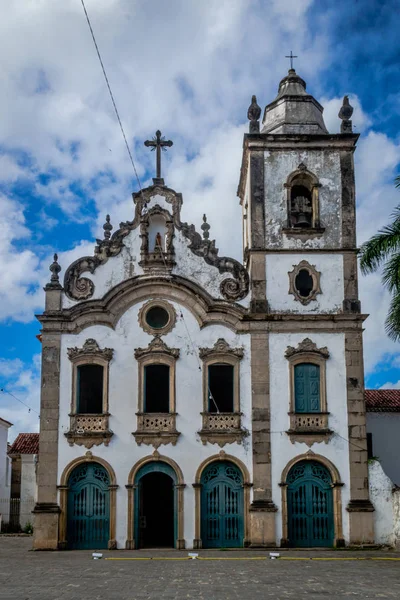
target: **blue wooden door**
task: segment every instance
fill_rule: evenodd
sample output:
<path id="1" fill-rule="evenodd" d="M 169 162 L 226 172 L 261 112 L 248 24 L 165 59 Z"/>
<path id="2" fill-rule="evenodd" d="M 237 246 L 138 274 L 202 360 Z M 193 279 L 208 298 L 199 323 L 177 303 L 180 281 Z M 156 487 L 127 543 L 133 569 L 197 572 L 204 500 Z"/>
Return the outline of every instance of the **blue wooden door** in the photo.
<path id="1" fill-rule="evenodd" d="M 290 471 L 287 479 L 288 487 L 287 491 L 288 513 L 288 534 L 290 547 L 333 547 L 334 536 L 333 507 L 331 477 L 327 469 L 318 462 L 304 461 L 294 465 Z"/>
<path id="2" fill-rule="evenodd" d="M 319 366 L 311 363 L 302 363 L 295 366 L 294 374 L 295 378 L 295 413 L 307 413 L 320 412 L 320 371 Z"/>
<path id="3" fill-rule="evenodd" d="M 244 519 L 243 510 L 243 485 L 242 476 L 239 470 L 234 464 L 227 462 L 219 462 L 212 464 L 206 468 L 202 475 L 201 482 L 202 486 L 201 495 L 201 529 L 202 547 L 207 548 L 234 547 L 243 547 L 243 528 Z"/>
<path id="4" fill-rule="evenodd" d="M 109 537 L 110 518 L 109 511 L 109 477 L 107 471 L 100 465 L 96 463 L 89 463 L 79 466 L 71 473 L 68 483 L 67 526 L 67 533 L 68 547 L 72 549 L 102 549 L 107 548 Z"/>

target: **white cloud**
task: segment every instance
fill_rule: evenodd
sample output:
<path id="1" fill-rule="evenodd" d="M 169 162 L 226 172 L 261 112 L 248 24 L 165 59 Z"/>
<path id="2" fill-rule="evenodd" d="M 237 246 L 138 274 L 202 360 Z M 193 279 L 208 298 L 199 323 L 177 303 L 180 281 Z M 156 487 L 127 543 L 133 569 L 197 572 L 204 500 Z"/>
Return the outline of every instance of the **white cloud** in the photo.
<path id="1" fill-rule="evenodd" d="M 396 383 L 388 382 L 381 386 L 379 389 L 400 389 L 400 381 L 399 379 Z"/>

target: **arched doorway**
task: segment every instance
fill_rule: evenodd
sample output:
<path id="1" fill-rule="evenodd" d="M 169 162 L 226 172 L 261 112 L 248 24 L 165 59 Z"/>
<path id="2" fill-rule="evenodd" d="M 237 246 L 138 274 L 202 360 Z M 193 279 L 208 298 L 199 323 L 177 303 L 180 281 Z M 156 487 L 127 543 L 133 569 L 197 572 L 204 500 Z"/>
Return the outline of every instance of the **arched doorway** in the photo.
<path id="1" fill-rule="evenodd" d="M 160 462 L 152 462 L 144 465 L 139 470 L 135 478 L 135 540 L 136 548 L 175 547 L 177 535 L 177 488 L 176 473 L 170 465 Z"/>
<path id="2" fill-rule="evenodd" d="M 297 463 L 290 469 L 286 480 L 287 486 L 288 534 L 289 545 L 293 547 L 331 547 L 334 543 L 334 523 L 332 485 L 331 475 L 326 467 L 317 461 L 304 460 Z"/>
<path id="3" fill-rule="evenodd" d="M 204 469 L 201 478 L 201 539 L 203 548 L 238 547 L 243 547 L 244 531 L 244 524 L 243 477 L 238 467 L 234 464 L 227 461 L 220 461 L 212 463 Z"/>
<path id="4" fill-rule="evenodd" d="M 74 468 L 68 479 L 67 520 L 67 544 L 69 549 L 103 549 L 107 548 L 110 535 L 110 521 L 109 474 L 103 466 L 95 462 L 87 462 Z"/>

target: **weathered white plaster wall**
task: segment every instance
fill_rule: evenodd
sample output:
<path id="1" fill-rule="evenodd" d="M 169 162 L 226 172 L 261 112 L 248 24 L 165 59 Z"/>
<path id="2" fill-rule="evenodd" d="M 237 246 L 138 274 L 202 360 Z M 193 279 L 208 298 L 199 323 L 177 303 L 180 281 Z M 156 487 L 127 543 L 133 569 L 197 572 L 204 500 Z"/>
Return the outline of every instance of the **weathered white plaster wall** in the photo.
<path id="1" fill-rule="evenodd" d="M 347 424 L 347 408 L 346 375 L 344 345 L 344 334 L 282 334 L 270 334 L 270 396 L 271 430 L 272 484 L 272 492 L 273 500 L 279 510 L 276 516 L 276 535 L 278 544 L 282 536 L 281 489 L 278 485 L 281 481 L 282 473 L 288 462 L 297 456 L 307 453 L 310 449 L 305 443 L 296 442 L 292 444 L 286 433 L 289 428 L 289 418 L 288 413 L 290 409 L 289 384 L 289 364 L 284 355 L 288 346 L 296 346 L 307 336 L 320 347 L 327 346 L 330 356 L 326 363 L 327 409 L 330 414 L 328 425 L 334 434 L 328 443 L 321 442 L 312 445 L 311 450 L 316 454 L 324 456 L 332 462 L 338 470 L 343 483 L 342 492 L 342 512 L 344 540 L 349 541 L 349 523 L 348 514 L 345 509 L 349 500 L 349 483 L 350 479 L 349 464 L 348 442 L 341 438 L 337 434 L 347 439 L 348 435 Z"/>
<path id="2" fill-rule="evenodd" d="M 400 453 L 400 413 L 377 413 L 367 412 L 367 432 L 372 434 L 372 451 L 374 456 L 378 458 L 385 472 L 396 485 L 400 485 L 400 463 L 399 459 Z"/>
<path id="3" fill-rule="evenodd" d="M 369 489 L 371 502 L 373 503 L 375 510 L 373 514 L 374 518 L 375 542 L 379 544 L 395 545 L 396 541 L 395 530 L 394 526 L 395 522 L 393 483 L 387 475 L 378 460 L 374 460 L 369 463 L 368 469 L 369 473 Z M 400 515 L 396 514 L 397 521 Z M 400 520 L 396 525 L 400 526 Z"/>
<path id="4" fill-rule="evenodd" d="M 285 254 L 268 254 L 266 256 L 266 277 L 267 299 L 271 310 L 275 312 L 318 313 L 333 313 L 341 311 L 344 295 L 343 270 L 343 256 L 336 254 L 306 254 L 294 253 L 289 255 Z M 320 285 L 322 293 L 317 295 L 315 300 L 306 305 L 295 299 L 294 295 L 289 293 L 289 277 L 288 273 L 292 271 L 294 266 L 299 264 L 302 260 L 306 260 L 309 264 L 314 266 L 321 273 L 320 280 Z"/>
<path id="5" fill-rule="evenodd" d="M 31 512 L 33 509 L 37 496 L 36 467 L 36 455 L 32 454 L 21 454 L 21 476 L 20 499 L 20 523 L 22 530 L 26 525 L 28 523 L 33 523 L 33 516 Z"/>
<path id="6" fill-rule="evenodd" d="M 115 331 L 102 326 L 89 327 L 76 336 L 66 335 L 62 336 L 60 386 L 60 406 L 58 480 L 67 464 L 76 457 L 84 456 L 87 450 L 81 446 L 69 446 L 64 435 L 69 429 L 69 413 L 71 409 L 71 364 L 67 357 L 67 347 L 82 346 L 87 338 L 95 338 L 101 348 L 107 347 L 114 348 L 114 357 L 110 364 L 109 394 L 110 428 L 115 432 L 108 447 L 102 445 L 92 448 L 93 454 L 107 460 L 115 471 L 118 485 L 117 496 L 117 536 L 118 547 L 123 548 L 125 544 L 127 523 L 127 492 L 125 488 L 130 470 L 138 460 L 153 453 L 153 446 L 138 446 L 131 433 L 136 430 L 136 413 L 138 409 L 138 366 L 134 356 L 134 348 L 147 347 L 152 338 L 139 327 L 137 315 L 143 302 L 128 309 L 117 324 Z M 184 307 L 172 302 L 178 315 L 176 327 L 162 339 L 168 346 L 180 349 L 180 356 L 176 365 L 176 394 L 177 428 L 181 435 L 175 447 L 170 444 L 159 448 L 159 453 L 175 460 L 182 469 L 186 486 L 184 493 L 184 535 L 187 547 L 191 547 L 194 536 L 194 490 L 192 486 L 197 468 L 207 457 L 218 454 L 221 449 L 217 444 L 203 445 L 197 433 L 201 429 L 203 404 L 202 374 L 197 350 L 201 347 L 212 347 L 221 336 L 233 347 L 243 347 L 245 351 L 240 368 L 240 396 L 243 428 L 251 429 L 250 339 L 247 335 L 237 336 L 230 329 L 217 325 L 210 326 L 200 331 L 197 319 Z M 226 444 L 224 451 L 235 456 L 244 462 L 251 474 L 252 466 L 251 434 L 241 444 Z M 179 316 L 182 310 L 184 321 Z M 186 326 L 191 334 L 189 339 Z"/>
<path id="7" fill-rule="evenodd" d="M 266 233 L 267 244 L 269 248 L 289 248 L 301 250 L 303 248 L 326 248 L 339 247 L 341 238 L 341 221 L 340 217 L 341 205 L 341 178 L 339 153 L 314 149 L 310 151 L 303 150 L 265 151 L 265 199 Z M 287 236 L 281 232 L 282 225 L 287 222 L 287 191 L 284 186 L 289 175 L 296 170 L 301 161 L 307 166 L 308 170 L 318 177 L 321 186 L 319 190 L 320 216 L 321 224 L 327 229 L 321 237 L 310 239 L 306 241 Z"/>

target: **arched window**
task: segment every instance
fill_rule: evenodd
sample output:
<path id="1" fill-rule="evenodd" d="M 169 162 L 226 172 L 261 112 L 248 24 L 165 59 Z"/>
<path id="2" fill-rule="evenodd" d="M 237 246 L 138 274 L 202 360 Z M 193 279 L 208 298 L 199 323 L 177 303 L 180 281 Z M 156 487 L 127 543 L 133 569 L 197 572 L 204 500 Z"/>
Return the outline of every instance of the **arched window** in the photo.
<path id="1" fill-rule="evenodd" d="M 169 365 L 163 364 L 150 364 L 144 367 L 144 412 L 149 413 L 170 413 L 170 404 L 169 400 L 170 396 L 170 369 Z"/>
<path id="2" fill-rule="evenodd" d="M 320 185 L 315 175 L 311 173 L 302 162 L 296 170 L 289 176 L 285 185 L 287 192 L 287 229 L 295 231 L 302 232 L 305 230 L 323 230 L 320 225 L 319 210 L 319 191 Z"/>
<path id="3" fill-rule="evenodd" d="M 294 366 L 294 371 L 295 413 L 315 413 L 320 412 L 320 366 L 312 363 L 301 363 Z"/>

